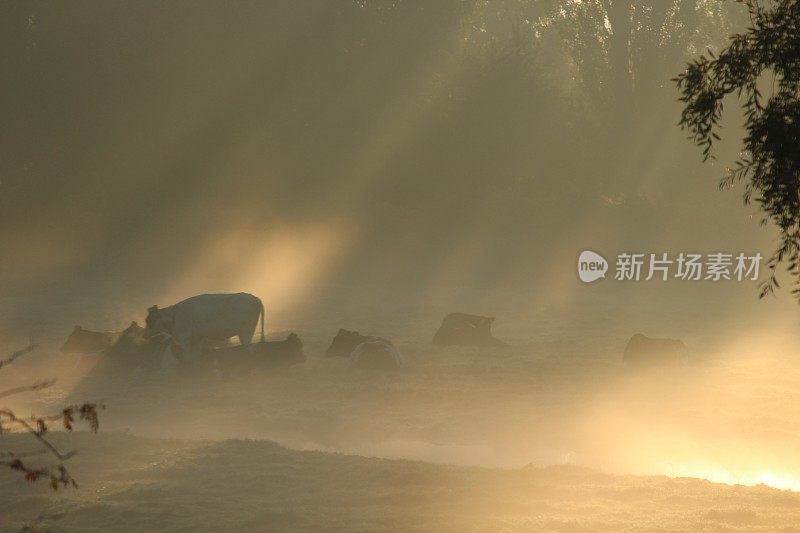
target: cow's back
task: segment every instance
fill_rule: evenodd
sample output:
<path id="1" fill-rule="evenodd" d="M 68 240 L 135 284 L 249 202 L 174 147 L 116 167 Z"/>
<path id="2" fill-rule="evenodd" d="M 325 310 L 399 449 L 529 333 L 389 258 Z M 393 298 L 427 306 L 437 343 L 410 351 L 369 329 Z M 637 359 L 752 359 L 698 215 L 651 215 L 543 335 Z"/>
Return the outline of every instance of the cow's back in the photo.
<path id="1" fill-rule="evenodd" d="M 203 294 L 188 298 L 172 306 L 172 310 L 174 318 L 174 336 L 179 339 L 188 339 L 194 337 L 223 340 L 255 326 L 261 313 L 262 305 L 260 299 L 252 294 L 243 293 L 233 294 Z"/>

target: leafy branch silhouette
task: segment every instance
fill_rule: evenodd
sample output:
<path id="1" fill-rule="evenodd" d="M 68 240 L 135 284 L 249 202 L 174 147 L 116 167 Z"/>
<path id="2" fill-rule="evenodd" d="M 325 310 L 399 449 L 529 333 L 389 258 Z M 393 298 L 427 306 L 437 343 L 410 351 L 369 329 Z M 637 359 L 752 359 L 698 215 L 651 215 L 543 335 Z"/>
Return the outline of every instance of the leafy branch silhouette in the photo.
<path id="1" fill-rule="evenodd" d="M 775 270 L 782 263 L 794 278 L 795 287 L 791 292 L 800 300 L 800 164 L 800 3 L 796 0 L 777 0 L 770 2 L 755 0 L 737 0 L 748 9 L 751 24 L 745 31 L 732 35 L 727 46 L 716 55 L 710 50 L 688 63 L 684 71 L 673 79 L 680 92 L 679 101 L 684 105 L 679 124 L 702 150 L 703 160 L 713 160 L 712 147 L 720 140 L 721 120 L 724 101 L 729 94 L 739 97 L 744 115 L 745 134 L 738 159 L 726 172 L 720 183 L 720 189 L 730 188 L 738 182 L 744 182 L 744 204 L 756 203 L 763 214 L 762 224 L 773 223 L 780 231 L 779 244 L 768 261 L 769 277 L 761 285 L 760 297 L 773 293 L 779 286 Z M 761 94 L 771 84 L 770 95 Z"/>
<path id="2" fill-rule="evenodd" d="M 85 403 L 66 406 L 58 414 L 46 416 L 32 415 L 26 418 L 18 415 L 10 408 L 0 406 L 0 434 L 24 432 L 43 447 L 39 450 L 31 452 L 0 451 L 0 466 L 20 473 L 25 481 L 32 483 L 41 480 L 47 480 L 53 490 L 70 487 L 77 488 L 78 484 L 66 468 L 63 463 L 77 454 L 77 450 L 62 452 L 49 439 L 50 424 L 59 423 L 67 431 L 72 431 L 77 418 L 86 424 L 92 432 L 97 432 L 99 425 L 98 410 L 103 408 L 103 404 L 93 403 Z M 40 391 L 53 385 L 57 380 L 49 379 L 28 385 L 20 386 L 0 391 L 0 399 L 27 392 Z M 0 361 L 0 370 L 35 350 L 37 346 L 33 344 L 14 353 Z M 56 463 L 48 465 L 29 461 L 31 457 L 37 457 L 48 455 L 56 459 Z"/>

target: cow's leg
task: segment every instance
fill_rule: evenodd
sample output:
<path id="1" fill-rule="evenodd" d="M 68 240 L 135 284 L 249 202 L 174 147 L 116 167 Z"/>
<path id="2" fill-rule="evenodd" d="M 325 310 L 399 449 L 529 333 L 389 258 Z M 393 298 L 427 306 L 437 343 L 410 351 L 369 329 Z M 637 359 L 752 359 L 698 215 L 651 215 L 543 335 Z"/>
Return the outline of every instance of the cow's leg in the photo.
<path id="1" fill-rule="evenodd" d="M 176 343 L 166 347 L 164 351 L 159 352 L 163 356 L 167 349 L 171 349 L 172 354 L 178 363 L 184 363 L 186 359 L 185 358 L 185 353 L 183 347 Z"/>
<path id="2" fill-rule="evenodd" d="M 213 346 L 213 342 L 207 339 L 198 339 L 195 345 L 198 355 L 203 355 L 207 354 L 211 350 Z"/>
<path id="3" fill-rule="evenodd" d="M 183 357 L 184 351 L 183 346 L 177 343 L 173 337 L 164 334 L 157 342 L 150 351 L 151 355 L 149 364 L 156 368 L 164 368 L 166 359 L 171 358 L 180 363 L 185 362 Z M 156 342 L 154 337 L 149 343 Z"/>
<path id="4" fill-rule="evenodd" d="M 172 351 L 179 363 L 183 363 L 192 356 L 193 349 L 191 337 L 175 334 L 172 339 Z"/>
<path id="5" fill-rule="evenodd" d="M 204 343 L 203 339 L 197 338 L 191 338 L 187 343 L 188 347 L 188 358 L 195 359 L 202 354 Z"/>
<path id="6" fill-rule="evenodd" d="M 252 343 L 252 339 L 255 332 L 255 327 L 239 333 L 237 336 L 241 345 L 249 345 Z"/>

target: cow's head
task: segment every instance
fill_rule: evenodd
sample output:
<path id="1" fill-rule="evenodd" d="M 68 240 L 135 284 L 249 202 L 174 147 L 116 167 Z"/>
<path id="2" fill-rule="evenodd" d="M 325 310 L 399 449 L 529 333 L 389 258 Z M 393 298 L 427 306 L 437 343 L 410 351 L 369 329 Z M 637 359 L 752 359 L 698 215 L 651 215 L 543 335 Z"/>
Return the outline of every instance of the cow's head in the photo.
<path id="1" fill-rule="evenodd" d="M 172 314 L 165 310 L 159 309 L 157 305 L 154 305 L 148 309 L 148 313 L 145 322 L 145 326 L 144 335 L 146 339 L 162 333 L 172 334 L 173 324 L 173 319 Z"/>
<path id="2" fill-rule="evenodd" d="M 326 355 L 331 356 L 349 356 L 359 343 L 360 344 L 365 338 L 357 332 L 340 329 L 338 333 L 326 351 Z"/>

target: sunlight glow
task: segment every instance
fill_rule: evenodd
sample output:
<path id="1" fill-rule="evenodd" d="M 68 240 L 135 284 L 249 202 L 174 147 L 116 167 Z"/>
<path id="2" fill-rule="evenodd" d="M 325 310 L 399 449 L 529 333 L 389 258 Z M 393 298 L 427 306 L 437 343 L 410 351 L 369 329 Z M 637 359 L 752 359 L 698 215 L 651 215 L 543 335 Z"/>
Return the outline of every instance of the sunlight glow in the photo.
<path id="1" fill-rule="evenodd" d="M 782 490 L 800 491 L 800 479 L 784 474 L 777 474 L 771 471 L 765 471 L 750 475 L 737 473 L 720 466 L 715 467 L 695 468 L 674 468 L 667 471 L 668 477 L 690 477 L 704 479 L 717 483 L 721 483 L 729 485 L 743 485 L 750 486 L 763 485 Z"/>
<path id="2" fill-rule="evenodd" d="M 333 272 L 333 264 L 345 249 L 351 234 L 346 229 L 329 225 L 315 225 L 302 228 L 282 229 L 266 232 L 243 229 L 225 232 L 211 238 L 192 269 L 180 278 L 180 283 L 170 291 L 167 301 L 176 301 L 199 292 L 251 292 L 262 298 L 267 308 L 267 316 L 301 305 L 328 273 Z"/>

